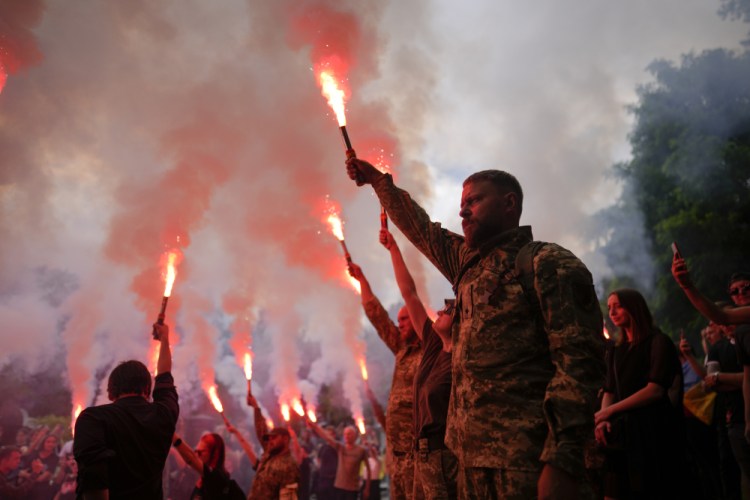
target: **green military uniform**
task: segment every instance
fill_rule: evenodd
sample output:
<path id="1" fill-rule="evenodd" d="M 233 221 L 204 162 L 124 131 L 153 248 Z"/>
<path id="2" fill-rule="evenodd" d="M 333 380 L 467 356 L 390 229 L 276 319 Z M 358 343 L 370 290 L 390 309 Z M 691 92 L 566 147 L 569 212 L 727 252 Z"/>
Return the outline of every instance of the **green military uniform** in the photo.
<path id="1" fill-rule="evenodd" d="M 286 451 L 270 456 L 266 453 L 260 460 L 248 499 L 249 500 L 261 500 L 278 499 L 282 490 L 289 485 L 295 484 L 299 484 L 299 466 L 291 455 L 290 450 Z"/>
<path id="2" fill-rule="evenodd" d="M 393 378 L 386 411 L 386 436 L 388 469 L 391 476 L 391 498 L 395 500 L 411 498 L 413 487 L 413 472 L 414 466 L 412 450 L 414 445 L 413 428 L 413 379 L 421 358 L 421 348 L 417 339 L 412 345 L 402 341 L 400 332 L 376 297 L 364 302 L 365 313 L 381 338 L 396 357 Z"/>
<path id="3" fill-rule="evenodd" d="M 446 443 L 460 461 L 459 484 L 465 496 L 484 487 L 472 469 L 502 469 L 503 481 L 498 474 L 485 479 L 498 488 L 512 484 L 512 491 L 504 491 L 502 496 L 513 497 L 516 490 L 533 491 L 541 468 L 546 462 L 581 479 L 584 475 L 584 443 L 592 435 L 596 392 L 602 384 L 604 372 L 601 315 L 590 273 L 574 255 L 558 245 L 546 244 L 534 256 L 534 285 L 541 313 L 529 302 L 515 274 L 515 259 L 519 249 L 532 240 L 531 228 L 516 228 L 498 235 L 478 249 L 470 249 L 461 236 L 441 228 L 403 191 L 394 186 L 390 175 L 384 175 L 372 183 L 377 195 L 393 221 L 405 235 L 453 284 L 457 298 L 457 320 L 453 332 L 453 382 L 447 422 Z M 518 470 L 520 479 L 512 477 L 513 472 Z"/>

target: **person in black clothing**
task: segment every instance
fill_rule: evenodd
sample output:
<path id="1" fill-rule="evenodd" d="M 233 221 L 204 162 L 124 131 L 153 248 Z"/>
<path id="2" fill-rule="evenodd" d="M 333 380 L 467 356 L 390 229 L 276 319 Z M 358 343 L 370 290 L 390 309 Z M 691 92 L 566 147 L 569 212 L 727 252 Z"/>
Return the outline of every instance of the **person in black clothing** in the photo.
<path id="1" fill-rule="evenodd" d="M 621 289 L 610 294 L 607 304 L 611 320 L 620 330 L 620 339 L 607 354 L 607 374 L 601 408 L 595 415 L 595 437 L 601 445 L 614 445 L 613 426 L 624 426 L 623 449 L 609 449 L 606 456 L 604 490 L 605 496 L 613 498 L 680 498 L 682 482 L 679 477 L 684 457 L 684 435 L 681 392 L 682 386 L 682 373 L 675 346 L 671 340 L 654 326 L 651 314 L 642 295 L 635 290 Z M 669 390 L 678 383 L 674 402 L 670 398 Z"/>
<path id="2" fill-rule="evenodd" d="M 324 441 L 320 446 L 317 453 L 318 468 L 316 472 L 313 489 L 318 499 L 331 499 L 335 497 L 334 486 L 338 464 L 338 450 Z M 336 438 L 335 426 L 329 425 L 324 427 L 334 441 Z"/>
<path id="3" fill-rule="evenodd" d="M 381 229 L 380 242 L 389 250 L 396 279 L 410 317 L 422 344 L 422 356 L 415 375 L 413 388 L 415 405 L 413 426 L 415 439 L 414 489 L 412 493 L 414 498 L 456 498 L 458 465 L 457 459 L 445 444 L 446 422 L 452 382 L 451 359 L 452 344 L 451 333 L 455 301 L 447 299 L 445 308 L 438 312 L 438 318 L 434 323 L 428 316 L 424 305 L 418 295 L 415 283 L 404 261 L 401 253 L 391 233 L 386 229 Z"/>
<path id="4" fill-rule="evenodd" d="M 188 465 L 201 474 L 190 496 L 190 500 L 209 500 L 229 498 L 234 498 L 240 500 L 245 498 L 244 492 L 240 490 L 236 482 L 232 481 L 225 467 L 225 443 L 221 436 L 215 433 L 206 433 L 201 438 L 193 451 L 182 439 L 175 435 L 173 445 Z"/>
<path id="5" fill-rule="evenodd" d="M 136 498 L 146 500 L 163 499 L 162 472 L 169 452 L 179 413 L 178 398 L 171 372 L 172 363 L 169 342 L 169 326 L 154 324 L 154 334 L 160 344 L 156 375 L 153 392 L 153 402 L 148 401 L 152 383 L 150 373 L 143 363 L 133 360 L 120 363 L 111 373 L 108 380 L 108 397 L 114 403 L 87 408 L 82 412 L 75 423 L 74 454 L 79 467 L 77 493 L 79 498 L 88 499 L 108 498 L 112 500 Z"/>

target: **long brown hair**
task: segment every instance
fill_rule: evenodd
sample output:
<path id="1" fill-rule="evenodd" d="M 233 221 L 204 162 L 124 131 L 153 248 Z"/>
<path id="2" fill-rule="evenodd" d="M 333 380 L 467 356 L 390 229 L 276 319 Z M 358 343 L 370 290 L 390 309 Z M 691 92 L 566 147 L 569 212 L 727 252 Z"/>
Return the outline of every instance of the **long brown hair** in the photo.
<path id="1" fill-rule="evenodd" d="M 223 439 L 219 434 L 213 433 L 207 433 L 200 438 L 206 442 L 208 454 L 207 465 L 213 470 L 219 470 L 226 473 L 225 464 L 225 444 Z"/>
<path id="2" fill-rule="evenodd" d="M 637 344 L 649 336 L 654 330 L 653 318 L 644 297 L 637 290 L 626 288 L 622 288 L 611 292 L 610 296 L 614 295 L 618 298 L 621 307 L 627 311 L 631 318 L 632 343 Z M 628 343 L 627 336 L 621 327 L 620 329 L 620 338 L 617 344 Z"/>

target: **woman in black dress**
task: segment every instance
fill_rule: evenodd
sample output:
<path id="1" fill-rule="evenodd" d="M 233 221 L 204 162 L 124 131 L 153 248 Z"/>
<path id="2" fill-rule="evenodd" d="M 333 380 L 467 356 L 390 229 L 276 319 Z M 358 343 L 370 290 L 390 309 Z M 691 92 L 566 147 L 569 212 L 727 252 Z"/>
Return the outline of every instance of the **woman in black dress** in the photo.
<path id="1" fill-rule="evenodd" d="M 601 408 L 595 415 L 595 438 L 607 451 L 605 466 L 604 493 L 607 498 L 675 498 L 680 496 L 681 481 L 677 478 L 681 468 L 683 453 L 681 370 L 674 342 L 654 326 L 651 314 L 642 295 L 635 290 L 619 289 L 608 296 L 608 309 L 611 320 L 620 330 L 620 339 L 607 353 L 607 376 Z"/>

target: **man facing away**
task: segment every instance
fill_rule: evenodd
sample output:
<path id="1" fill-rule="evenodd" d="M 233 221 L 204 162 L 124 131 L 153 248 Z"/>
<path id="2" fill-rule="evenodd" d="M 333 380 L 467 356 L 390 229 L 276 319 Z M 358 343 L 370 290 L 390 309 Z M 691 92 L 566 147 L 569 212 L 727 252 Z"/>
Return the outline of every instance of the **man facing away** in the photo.
<path id="1" fill-rule="evenodd" d="M 373 292 L 365 276 L 357 264 L 352 264 L 349 269 L 352 276 L 360 282 L 362 304 L 366 315 L 382 340 L 395 355 L 395 366 L 386 411 L 386 464 L 391 477 L 391 500 L 403 500 L 412 497 L 414 464 L 412 451 L 414 439 L 413 432 L 414 405 L 413 382 L 422 354 L 421 343 L 405 306 L 398 311 L 398 326 L 394 325 L 387 312 Z"/>
<path id="2" fill-rule="evenodd" d="M 349 178 L 372 185 L 380 201 L 397 227 L 452 283 L 456 294 L 455 322 L 452 334 L 452 366 L 453 380 L 447 420 L 446 444 L 459 460 L 459 494 L 464 498 L 578 498 L 584 473 L 584 443 L 592 434 L 596 391 L 603 383 L 604 369 L 601 313 L 590 273 L 575 255 L 555 244 L 543 244 L 532 253 L 532 287 L 516 270 L 516 256 L 533 240 L 530 226 L 518 227 L 524 195 L 516 178 L 505 172 L 492 170 L 475 173 L 464 182 L 460 208 L 464 237 L 441 228 L 405 192 L 394 185 L 391 176 L 380 172 L 367 162 L 354 158 L 346 160 Z"/>
<path id="3" fill-rule="evenodd" d="M 178 397 L 171 372 L 172 361 L 169 340 L 169 326 L 154 324 L 154 335 L 160 343 L 153 393 L 153 403 L 148 400 L 151 393 L 151 376 L 144 363 L 134 360 L 122 362 L 110 374 L 108 382 L 108 395 L 112 403 L 88 408 L 81 413 L 75 424 L 74 453 L 79 468 L 77 494 L 80 499 L 163 499 L 162 472 L 169 452 L 179 413 Z"/>

